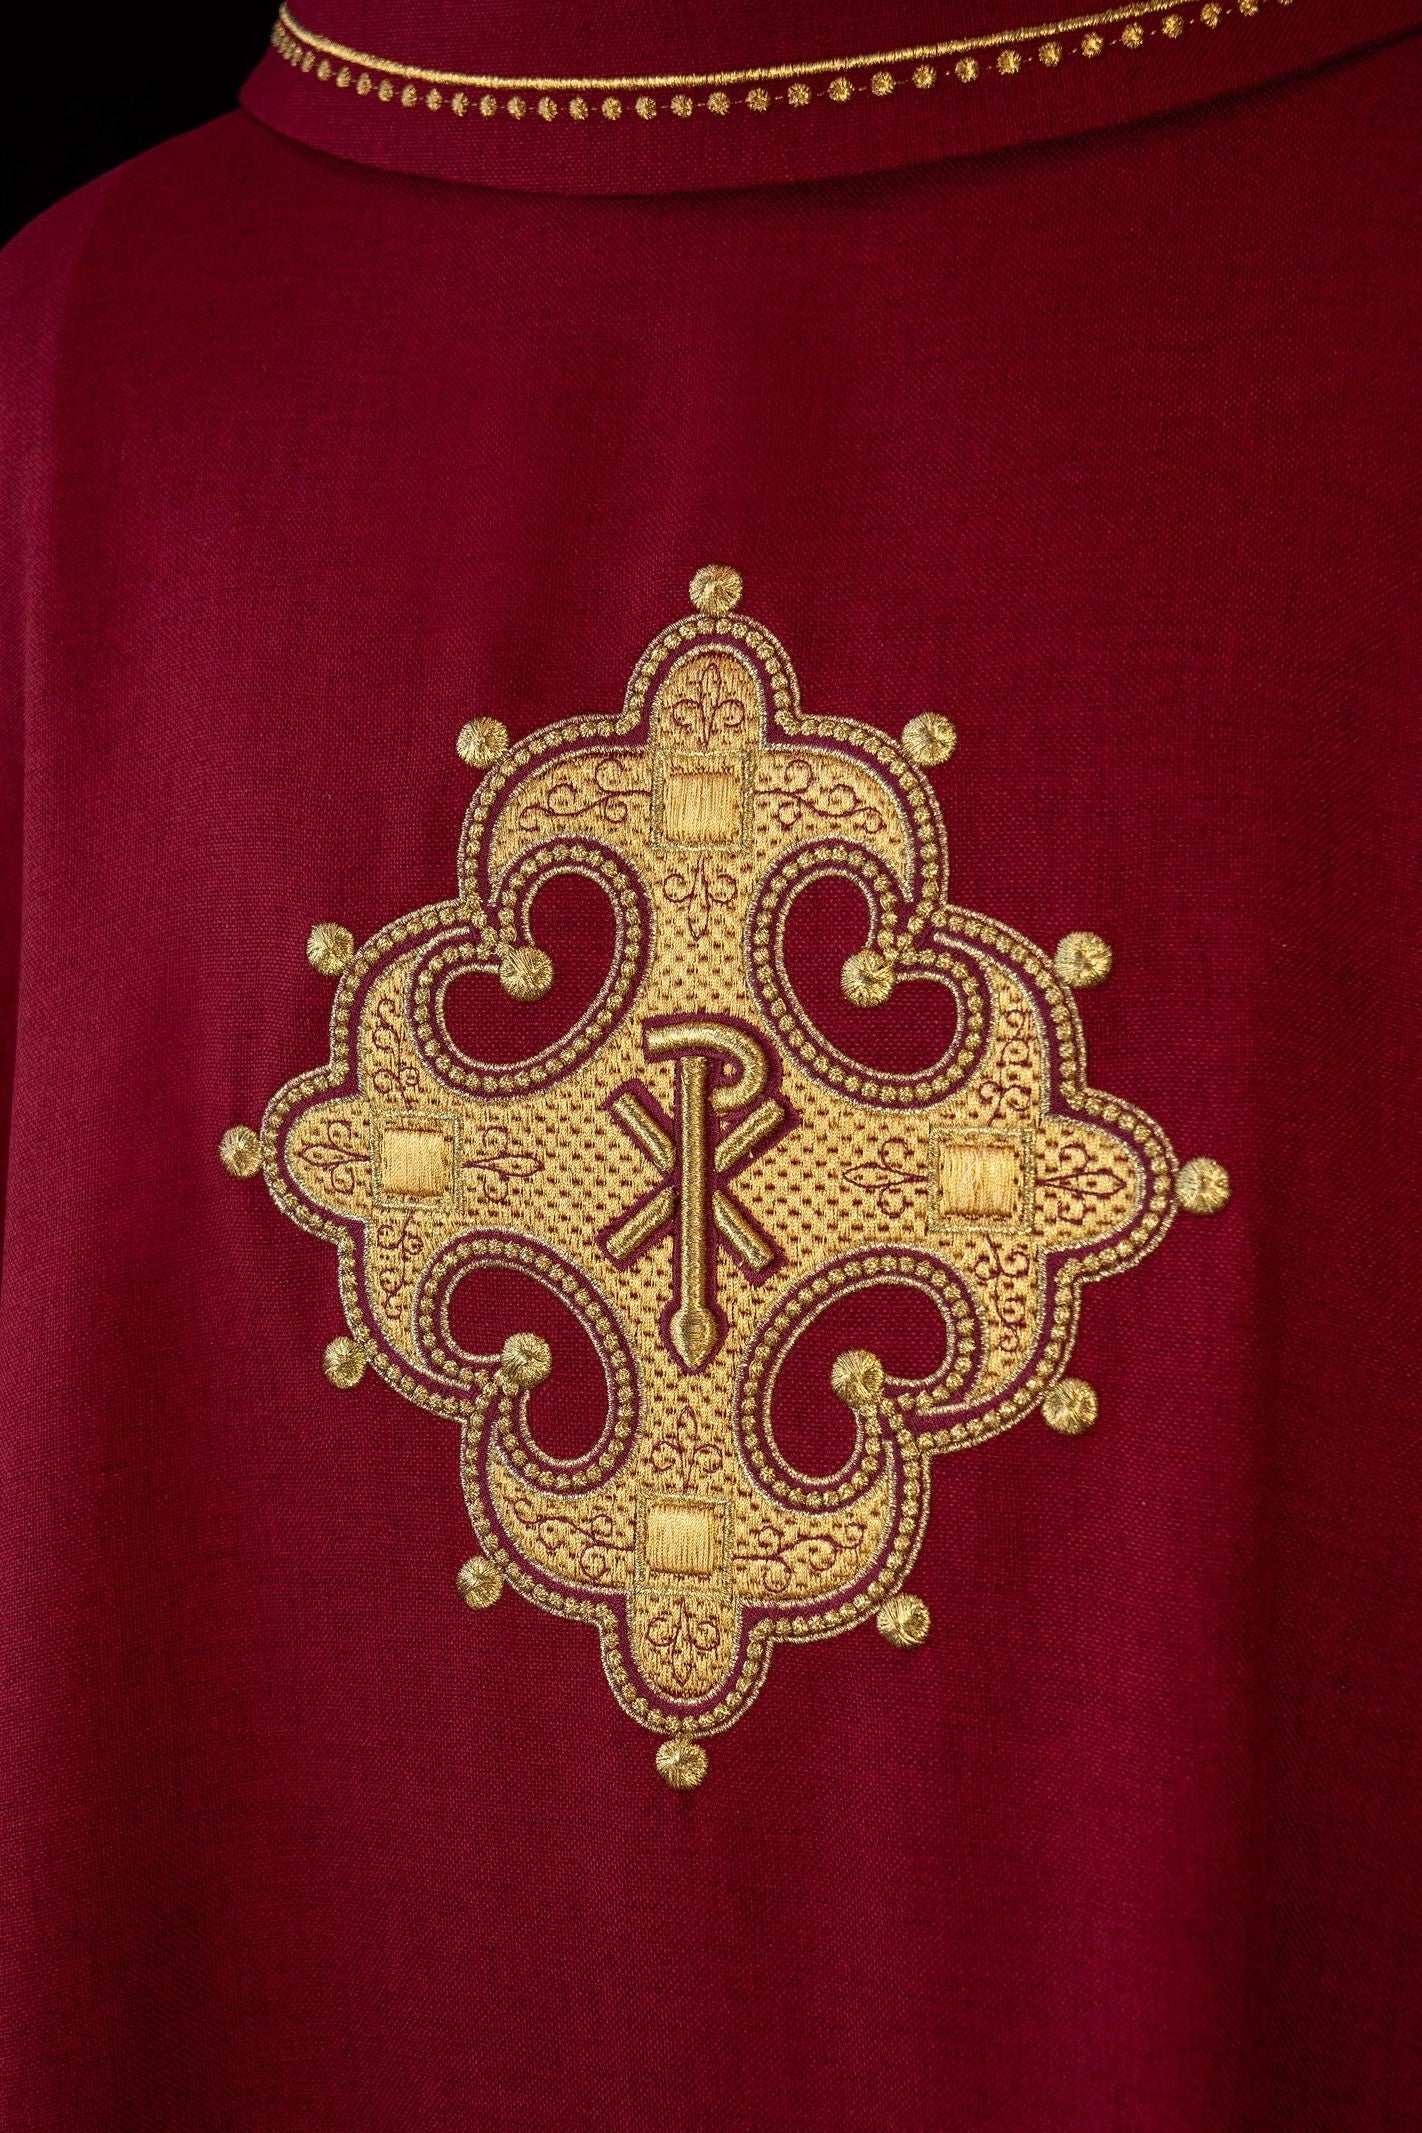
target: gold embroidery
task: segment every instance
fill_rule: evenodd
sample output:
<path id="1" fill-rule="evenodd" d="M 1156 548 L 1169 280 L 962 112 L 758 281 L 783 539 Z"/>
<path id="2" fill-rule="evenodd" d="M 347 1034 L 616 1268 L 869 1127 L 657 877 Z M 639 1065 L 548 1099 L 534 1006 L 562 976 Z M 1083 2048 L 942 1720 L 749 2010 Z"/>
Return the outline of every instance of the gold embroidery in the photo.
<path id="1" fill-rule="evenodd" d="M 1059 941 L 1054 959 L 1057 972 L 1064 982 L 1076 989 L 1088 989 L 1104 982 L 1112 970 L 1113 956 L 1109 944 L 1098 935 L 1090 932 L 1072 932 Z"/>
<path id="2" fill-rule="evenodd" d="M 446 1199 L 457 1163 L 458 1121 L 452 1119 L 419 1126 L 413 1122 L 403 1127 L 384 1127 L 378 1143 L 379 1197 L 394 1205 L 406 1200 L 425 1201 Z"/>
<path id="3" fill-rule="evenodd" d="M 307 957 L 313 968 L 324 976 L 337 977 L 351 959 L 355 945 L 352 934 L 345 927 L 329 922 L 320 922 L 311 929 L 307 944 Z"/>
<path id="4" fill-rule="evenodd" d="M 1031 1141 L 1025 1134 L 959 1130 L 932 1138 L 935 1159 L 933 1177 L 935 1227 L 965 1227 L 976 1231 L 990 1225 L 1021 1228 L 1028 1222 L 1033 1204 L 1031 1185 Z"/>
<path id="5" fill-rule="evenodd" d="M 1063 1378 L 1047 1395 L 1042 1404 L 1042 1413 L 1049 1426 L 1060 1433 L 1073 1436 L 1083 1434 L 1094 1426 L 1098 1415 L 1098 1400 L 1094 1390 L 1086 1381 L 1076 1378 Z"/>
<path id="6" fill-rule="evenodd" d="M 491 766 L 508 747 L 508 734 L 503 722 L 491 717 L 484 717 L 466 723 L 459 732 L 456 743 L 456 751 L 462 761 L 470 767 L 482 770 Z"/>
<path id="7" fill-rule="evenodd" d="M 910 759 L 921 766 L 930 767 L 944 763 L 953 755 L 957 741 L 956 729 L 946 717 L 935 713 L 923 713 L 910 720 L 903 729 L 902 744 Z"/>
<path id="8" fill-rule="evenodd" d="M 654 90 L 675 90 L 665 108 L 681 119 L 700 109 L 721 118 L 732 110 L 732 89 L 742 92 L 735 100 L 751 114 L 765 113 L 775 103 L 800 110 L 822 96 L 835 105 L 847 103 L 861 90 L 878 99 L 890 97 L 901 84 L 931 90 L 940 78 L 933 61 L 952 61 L 951 76 L 965 86 L 983 78 L 979 53 L 993 58 L 992 72 L 1001 80 L 1018 76 L 1031 61 L 1052 70 L 1073 54 L 1091 60 L 1107 51 L 1106 32 L 1121 28 L 1111 41 L 1127 51 L 1139 50 L 1152 36 L 1179 39 L 1193 17 L 1174 0 L 1146 0 L 1141 7 L 1118 7 L 1026 28 L 859 56 L 718 72 L 607 77 L 508 77 L 423 68 L 360 53 L 304 28 L 284 5 L 272 33 L 273 48 L 293 67 L 334 88 L 369 95 L 379 74 L 378 99 L 399 109 L 449 110 L 461 120 L 470 106 L 469 89 L 484 90 L 477 108 L 489 118 L 501 109 L 498 92 L 509 92 L 501 108 L 516 120 L 526 116 L 529 93 L 536 94 L 538 115 L 555 122 L 562 112 L 556 92 L 572 92 L 565 110 L 574 121 L 585 121 L 596 109 L 606 121 L 619 121 L 625 108 L 620 92 L 634 94 L 633 109 L 642 120 L 655 120 L 661 109 Z M 1230 10 L 1219 0 L 1206 0 L 1195 19 L 1213 30 Z M 1235 0 L 1233 12 L 1246 21 L 1259 16 L 1263 0 Z M 1034 54 L 1019 48 L 1041 38 Z M 458 92 L 447 99 L 439 91 L 450 86 Z"/>
<path id="9" fill-rule="evenodd" d="M 340 1389 L 350 1389 L 359 1383 L 365 1374 L 366 1360 L 356 1342 L 345 1336 L 338 1336 L 328 1343 L 323 1354 L 323 1370 L 330 1383 Z"/>
<path id="10" fill-rule="evenodd" d="M 543 997 L 552 986 L 554 973 L 550 957 L 530 944 L 512 946 L 501 959 L 498 976 L 501 986 L 512 998 L 525 1002 L 533 1002 Z"/>
<path id="11" fill-rule="evenodd" d="M 680 1737 L 673 1737 L 661 1743 L 656 1754 L 656 1769 L 674 1790 L 694 1789 L 702 1782 L 706 1774 L 708 1759 L 705 1750 L 696 1741 Z"/>
<path id="12" fill-rule="evenodd" d="M 242 1124 L 226 1129 L 219 1142 L 219 1160 L 231 1176 L 238 1178 L 251 1178 L 262 1168 L 261 1150 L 258 1137 L 252 1129 Z"/>
<path id="13" fill-rule="evenodd" d="M 931 1629 L 931 1615 L 926 1603 L 914 1595 L 899 1593 L 878 1611 L 876 1625 L 881 1635 L 896 1648 L 904 1650 L 916 1649 L 924 1643 Z"/>
<path id="14" fill-rule="evenodd" d="M 892 1642 L 922 1641 L 927 1611 L 901 1594 L 927 1519 L 929 1459 L 985 1440 L 1040 1406 L 1054 1427 L 1076 1433 L 1095 1419 L 1091 1389 L 1065 1377 L 1083 1284 L 1119 1270 L 1156 1245 L 1176 1207 L 1176 1163 L 1160 1129 L 1129 1105 L 1087 1087 L 1075 1002 L 1050 958 L 1008 928 L 947 901 L 947 844 L 934 793 L 913 749 L 851 719 L 805 713 L 791 665 L 770 632 L 736 612 L 740 577 L 722 566 L 697 574 L 695 612 L 663 630 L 636 665 L 620 715 L 572 719 L 495 750 L 464 821 L 457 896 L 394 920 L 351 956 L 337 980 L 329 1066 L 297 1076 L 267 1106 L 259 1153 L 274 1198 L 301 1225 L 335 1244 L 349 1332 L 325 1351 L 331 1382 L 354 1385 L 368 1362 L 404 1397 L 462 1425 L 461 1478 L 481 1553 L 460 1586 L 502 1578 L 545 1608 L 596 1627 L 612 1690 L 629 1714 L 677 1746 L 662 1772 L 675 1784 L 700 1782 L 691 1739 L 731 1724 L 759 1690 L 776 1639 L 820 1639 L 875 1616 Z M 911 1075 L 868 1066 L 829 1041 L 804 1014 L 785 963 L 786 926 L 798 895 L 826 877 L 851 881 L 865 898 L 867 943 L 845 963 L 844 989 L 870 1012 L 905 982 L 946 989 L 957 1023 L 942 1058 Z M 853 1417 L 854 1447 L 833 1474 L 801 1473 L 777 1445 L 772 1396 L 797 1338 L 835 1299 L 888 1286 L 917 1289 L 942 1324 L 942 1360 L 922 1378 L 896 1378 L 867 1346 L 837 1356 L 826 1389 Z M 562 1039 L 505 1066 L 462 1051 L 444 1017 L 450 985 L 502 985 L 515 1001 L 538 998 L 555 976 L 528 923 L 541 884 L 572 872 L 600 887 L 616 920 L 611 963 L 598 996 Z M 607 1409 L 598 1440 L 578 1458 L 552 1458 L 537 1442 L 540 1386 L 558 1387 L 556 1340 L 514 1329 L 491 1356 L 463 1349 L 450 1308 L 461 1285 L 501 1268 L 536 1280 L 581 1322 L 606 1375 Z"/>
<path id="15" fill-rule="evenodd" d="M 484 1610 L 495 1604 L 503 1590 L 503 1580 L 492 1564 L 484 1557 L 476 1555 L 466 1561 L 459 1571 L 456 1582 L 459 1593 L 471 1609 Z"/>
<path id="16" fill-rule="evenodd" d="M 1191 1213 L 1212 1214 L 1221 1210 L 1228 1202 L 1231 1195 L 1231 1185 L 1227 1170 L 1215 1160 L 1207 1157 L 1196 1157 L 1181 1166 L 1177 1181 L 1177 1197 L 1182 1208 Z"/>

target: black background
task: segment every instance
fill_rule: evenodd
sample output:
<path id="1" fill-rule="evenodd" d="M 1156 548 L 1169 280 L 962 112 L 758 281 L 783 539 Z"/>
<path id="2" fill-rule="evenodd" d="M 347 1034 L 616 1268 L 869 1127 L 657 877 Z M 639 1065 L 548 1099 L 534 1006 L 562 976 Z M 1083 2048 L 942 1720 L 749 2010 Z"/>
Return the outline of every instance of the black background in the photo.
<path id="1" fill-rule="evenodd" d="M 27 8 L 17 34 L 8 37 L 0 104 L 3 167 L 0 171 L 0 242 L 67 192 L 160 141 L 232 109 L 242 82 L 262 54 L 279 0 L 187 0 L 185 7 L 159 0 L 101 0 L 96 7 L 67 16 L 46 11 L 37 21 Z"/>

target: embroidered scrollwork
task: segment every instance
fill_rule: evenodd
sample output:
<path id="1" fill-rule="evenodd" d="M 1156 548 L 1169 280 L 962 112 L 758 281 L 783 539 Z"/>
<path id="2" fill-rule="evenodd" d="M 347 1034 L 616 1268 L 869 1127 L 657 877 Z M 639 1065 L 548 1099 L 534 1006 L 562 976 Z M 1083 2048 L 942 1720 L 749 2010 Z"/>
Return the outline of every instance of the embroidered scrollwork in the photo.
<path id="1" fill-rule="evenodd" d="M 721 1609 L 686 1593 L 661 1594 L 641 1602 L 639 1609 L 640 1640 L 651 1662 L 673 1695 L 685 1699 L 708 1692 L 724 1672 L 731 1628 Z"/>
<path id="2" fill-rule="evenodd" d="M 651 798 L 652 784 L 640 780 L 637 759 L 602 753 L 573 761 L 566 775 L 543 780 L 517 814 L 521 829 L 531 831 L 556 830 L 570 823 L 592 821 L 608 828 L 619 828 L 629 820 L 629 800 Z"/>
<path id="3" fill-rule="evenodd" d="M 773 818 L 783 831 L 798 831 L 809 821 L 817 825 L 827 823 L 842 831 L 873 835 L 882 831 L 886 823 L 883 809 L 872 804 L 854 782 L 844 778 L 836 780 L 823 777 L 813 759 L 793 755 L 780 764 L 761 773 L 754 788 L 757 797 L 768 799 Z"/>
<path id="4" fill-rule="evenodd" d="M 868 1520 L 847 1515 L 821 1524 L 810 1531 L 788 1530 L 765 1514 L 744 1526 L 736 1550 L 737 1568 L 743 1572 L 748 1591 L 777 1598 L 793 1592 L 807 1598 L 834 1587 L 844 1567 L 860 1558 L 871 1529 Z"/>
<path id="5" fill-rule="evenodd" d="M 418 1106 L 425 1092 L 425 1086 L 414 1056 L 414 1047 L 396 999 L 387 994 L 376 1000 L 366 1026 L 368 1086 L 372 1094 L 385 1103 L 410 1108 Z"/>
<path id="6" fill-rule="evenodd" d="M 380 1216 L 373 1224 L 370 1264 L 376 1296 L 387 1319 L 397 1321 L 406 1316 L 430 1243 L 429 1225 L 409 1212 Z"/>
<path id="7" fill-rule="evenodd" d="M 516 1144 L 508 1128 L 497 1121 L 488 1121 L 465 1135 L 463 1168 L 477 1196 L 490 1205 L 502 1205 L 509 1202 L 515 1183 L 534 1177 L 544 1169 L 542 1158 L 529 1147 Z"/>

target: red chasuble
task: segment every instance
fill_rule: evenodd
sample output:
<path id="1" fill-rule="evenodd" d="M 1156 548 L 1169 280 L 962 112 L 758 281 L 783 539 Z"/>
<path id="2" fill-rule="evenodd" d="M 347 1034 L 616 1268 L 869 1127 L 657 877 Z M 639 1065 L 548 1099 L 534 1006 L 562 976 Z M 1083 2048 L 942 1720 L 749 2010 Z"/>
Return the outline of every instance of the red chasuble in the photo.
<path id="1" fill-rule="evenodd" d="M 0 2121 L 26 2133 L 601 2128 L 1377 2133 L 1418 2123 L 1419 1424 L 1417 266 L 1417 0 L 1165 0 L 1033 24 L 1003 0 L 849 0 L 705 11 L 465 0 L 297 0 L 233 115 L 90 186 L 20 238 L 4 269 L 5 1010 L 14 1074 L 3 1279 L 3 1752 Z"/>

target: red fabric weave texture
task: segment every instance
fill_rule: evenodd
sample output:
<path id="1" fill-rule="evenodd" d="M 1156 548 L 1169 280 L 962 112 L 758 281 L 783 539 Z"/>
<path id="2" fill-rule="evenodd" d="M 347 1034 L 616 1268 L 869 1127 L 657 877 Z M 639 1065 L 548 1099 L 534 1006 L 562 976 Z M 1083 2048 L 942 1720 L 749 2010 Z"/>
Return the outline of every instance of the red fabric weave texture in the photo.
<path id="1" fill-rule="evenodd" d="M 1376 2133 L 1416 2122 L 1419 1661 L 1418 963 L 1417 138 L 1422 42 L 1410 39 L 1318 75 L 1146 126 L 867 179 L 696 197 L 557 199 L 398 177 L 327 159 L 238 116 L 147 157 L 47 217 L 6 260 L 8 760 L 24 800 L 15 1089 L 0 1339 L 3 1728 L 0 2123 L 32 2133 L 793 2128 L 994 2133 Z M 470 780 L 452 745 L 470 715 L 530 726 L 618 703 L 630 666 L 709 559 L 744 571 L 747 609 L 786 642 L 810 707 L 881 723 L 942 709 L 962 738 L 936 782 L 950 828 L 954 897 L 1047 943 L 1085 926 L 1112 942 L 1116 970 L 1083 1004 L 1091 1077 L 1231 1169 L 1234 1202 L 1086 1297 L 1075 1367 L 1101 1394 L 1094 1434 L 1065 1441 L 1034 1420 L 934 1468 L 933 1517 L 914 1578 L 936 1627 L 914 1655 L 861 1632 L 777 1655 L 760 1701 L 712 1750 L 701 1792 L 674 1796 L 602 1680 L 593 1637 L 508 1595 L 475 1617 L 452 1585 L 469 1543 L 453 1435 L 374 1379 L 337 1393 L 318 1364 L 340 1322 L 333 1254 L 217 1167 L 217 1137 L 325 1051 L 330 990 L 302 954 L 316 918 L 356 933 L 448 893 Z M 591 939 L 578 924 L 549 946 L 571 971 Z"/>

